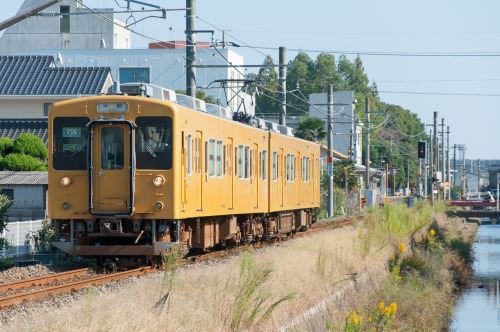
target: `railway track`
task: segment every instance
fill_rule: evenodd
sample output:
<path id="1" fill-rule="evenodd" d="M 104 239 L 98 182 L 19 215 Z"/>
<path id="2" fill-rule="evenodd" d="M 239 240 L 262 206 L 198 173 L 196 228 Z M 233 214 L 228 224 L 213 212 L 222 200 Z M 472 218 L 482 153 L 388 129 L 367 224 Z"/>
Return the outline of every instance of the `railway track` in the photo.
<path id="1" fill-rule="evenodd" d="M 158 270 L 153 267 L 142 267 L 139 268 L 107 275 L 87 278 L 91 269 L 86 268 L 35 278 L 0 284 L 0 294 L 4 294 L 0 299 L 0 310 L 16 304 L 21 304 L 25 301 L 31 301 L 47 297 L 52 294 L 67 293 L 71 293 L 92 286 L 96 286 L 126 278 L 141 276 Z M 318 232 L 347 226 L 354 220 L 362 218 L 360 216 L 356 216 L 343 219 L 336 220 L 317 223 L 311 226 L 307 231 L 296 233 L 290 236 L 286 236 L 286 239 L 306 236 Z M 184 258 L 178 262 L 180 266 L 213 258 L 220 257 L 225 257 L 234 253 L 234 250 L 222 250 Z M 259 248 L 265 245 L 285 240 L 284 236 L 268 243 L 262 242 L 245 245 L 237 248 L 239 252 L 255 248 Z M 16 292 L 13 294 L 8 294 L 11 292 Z"/>

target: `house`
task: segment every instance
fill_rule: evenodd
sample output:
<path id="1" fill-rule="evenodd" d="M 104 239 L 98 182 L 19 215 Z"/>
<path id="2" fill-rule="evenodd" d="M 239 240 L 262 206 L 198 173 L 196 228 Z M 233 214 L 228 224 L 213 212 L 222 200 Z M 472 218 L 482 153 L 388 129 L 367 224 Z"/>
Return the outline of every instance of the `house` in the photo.
<path id="1" fill-rule="evenodd" d="M 8 137 L 15 139 L 19 134 L 27 132 L 37 135 L 46 143 L 47 139 L 47 117 L 51 103 L 79 97 L 98 95 L 107 92 L 113 83 L 112 77 L 109 68 L 101 67 L 56 67 L 54 58 L 50 56 L 0 56 L 0 118 L 0 137 Z"/>
<path id="2" fill-rule="evenodd" d="M 5 195 L 14 202 L 7 212 L 9 222 L 10 221 L 33 220 L 45 218 L 46 202 L 46 194 L 48 186 L 48 173 L 43 171 L 22 172 L 0 171 L 0 194 Z"/>

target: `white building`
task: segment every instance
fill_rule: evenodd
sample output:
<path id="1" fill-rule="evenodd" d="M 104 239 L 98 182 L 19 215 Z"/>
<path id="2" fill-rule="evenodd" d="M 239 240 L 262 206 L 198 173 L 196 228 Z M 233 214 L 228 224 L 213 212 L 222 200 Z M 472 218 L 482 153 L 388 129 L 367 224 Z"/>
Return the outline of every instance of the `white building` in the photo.
<path id="1" fill-rule="evenodd" d="M 345 155 L 349 155 L 349 149 L 352 148 L 352 156 L 356 164 L 362 164 L 362 124 L 357 122 L 355 115 L 355 100 L 353 91 L 333 92 L 333 148 L 337 151 Z M 325 129 L 328 130 L 327 124 L 328 112 L 328 99 L 326 93 L 309 94 L 309 101 L 311 105 L 309 108 L 309 116 L 321 118 L 325 123 Z"/>
<path id="2" fill-rule="evenodd" d="M 30 17 L 6 29 L 0 41 L 0 48 L 2 55 L 15 55 L 23 53 L 30 53 L 49 48 L 54 49 L 99 49 L 103 48 L 120 49 L 130 49 L 130 32 L 119 25 L 125 25 L 125 23 L 115 18 L 112 9 L 98 9 L 99 14 L 82 14 L 90 11 L 75 0 L 65 0 L 42 11 L 46 15 Z M 43 4 L 47 0 L 25 0 L 18 11 L 18 15 Z M 51 14 L 58 16 L 44 16 Z M 62 16 L 59 14 L 72 14 Z"/>

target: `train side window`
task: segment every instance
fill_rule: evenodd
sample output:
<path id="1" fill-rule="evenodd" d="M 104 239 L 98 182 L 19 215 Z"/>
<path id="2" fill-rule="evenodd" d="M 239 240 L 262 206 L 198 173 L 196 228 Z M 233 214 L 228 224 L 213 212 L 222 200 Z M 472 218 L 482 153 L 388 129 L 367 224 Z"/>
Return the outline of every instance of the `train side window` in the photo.
<path id="1" fill-rule="evenodd" d="M 244 159 L 243 152 L 243 145 L 239 145 L 238 150 L 238 173 L 239 179 L 243 179 L 243 157 Z"/>
<path id="2" fill-rule="evenodd" d="M 287 154 L 286 157 L 286 181 L 289 182 L 290 182 L 290 154 Z"/>
<path id="3" fill-rule="evenodd" d="M 59 170 L 87 170 L 87 157 L 88 129 L 85 125 L 91 121 L 86 117 L 58 117 L 53 119 L 53 150 L 53 168 Z"/>
<path id="4" fill-rule="evenodd" d="M 245 152 L 244 156 L 245 158 L 244 162 L 245 168 L 245 179 L 248 179 L 249 177 L 250 167 L 249 163 L 250 159 L 250 155 L 249 146 L 245 146 Z"/>
<path id="5" fill-rule="evenodd" d="M 187 175 L 190 176 L 191 176 L 192 168 L 192 149 L 191 134 L 188 134 L 187 137 Z"/>
<path id="6" fill-rule="evenodd" d="M 262 180 L 265 181 L 267 180 L 267 161 L 266 163 L 267 155 L 267 150 L 263 150 L 262 153 Z"/>
<path id="7" fill-rule="evenodd" d="M 136 120 L 137 127 L 135 135 L 136 165 L 138 169 L 172 169 L 172 119 L 169 117 L 137 117 Z"/>
<path id="8" fill-rule="evenodd" d="M 223 158 L 222 153 L 223 149 L 222 148 L 222 142 L 221 140 L 217 140 L 217 154 L 216 158 L 217 162 L 217 177 L 222 177 L 223 169 L 222 156 Z"/>
<path id="9" fill-rule="evenodd" d="M 294 154 L 291 154 L 291 182 L 294 182 L 295 174 L 295 158 Z"/>
<path id="10" fill-rule="evenodd" d="M 209 139 L 208 156 L 209 154 L 209 166 L 209 175 L 210 177 L 214 177 L 215 173 L 215 155 L 214 157 L 215 151 L 215 140 L 213 139 Z"/>
<path id="11" fill-rule="evenodd" d="M 277 152 L 275 151 L 273 151 L 273 181 L 276 181 L 277 179 Z"/>

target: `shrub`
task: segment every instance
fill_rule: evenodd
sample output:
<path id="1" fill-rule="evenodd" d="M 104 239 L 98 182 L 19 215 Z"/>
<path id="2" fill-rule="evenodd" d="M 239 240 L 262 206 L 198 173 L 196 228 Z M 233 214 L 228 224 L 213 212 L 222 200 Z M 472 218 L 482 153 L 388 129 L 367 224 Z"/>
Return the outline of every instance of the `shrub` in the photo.
<path id="1" fill-rule="evenodd" d="M 39 158 L 43 160 L 46 160 L 48 156 L 48 149 L 40 138 L 32 134 L 26 133 L 27 134 L 22 134 L 18 136 L 14 142 L 13 148 L 13 152 L 16 153 L 28 155 Z"/>
<path id="2" fill-rule="evenodd" d="M 14 141 L 11 139 L 6 137 L 2 137 L 1 139 L 0 137 L 0 154 L 3 156 L 8 155 L 6 154 L 12 153 L 14 144 Z"/>
<path id="3" fill-rule="evenodd" d="M 3 170 L 18 171 L 41 171 L 46 170 L 46 166 L 40 162 L 37 158 L 31 156 L 18 153 L 12 153 L 3 158 L 0 162 L 0 166 Z"/>

